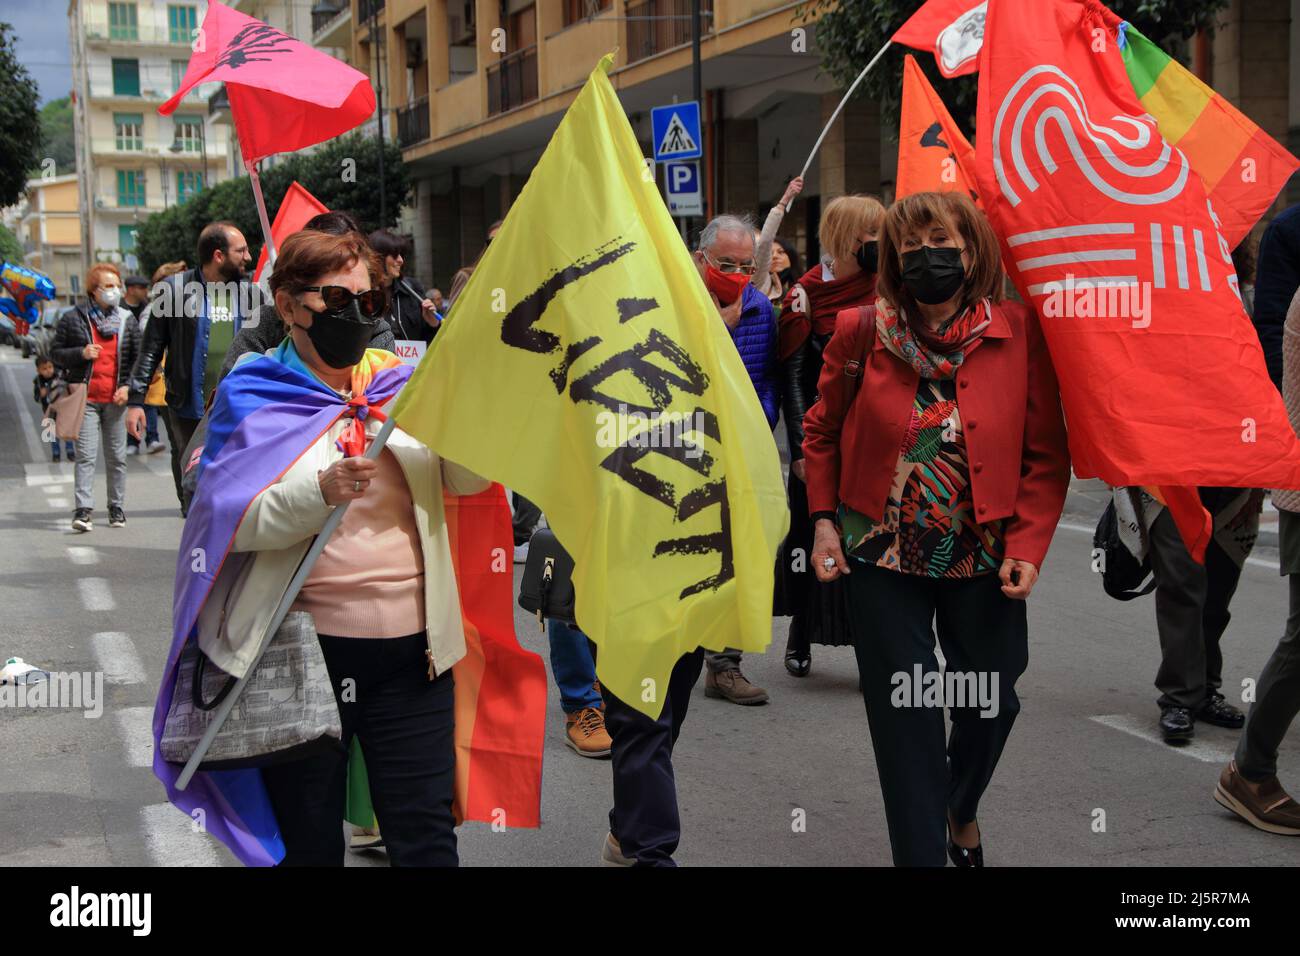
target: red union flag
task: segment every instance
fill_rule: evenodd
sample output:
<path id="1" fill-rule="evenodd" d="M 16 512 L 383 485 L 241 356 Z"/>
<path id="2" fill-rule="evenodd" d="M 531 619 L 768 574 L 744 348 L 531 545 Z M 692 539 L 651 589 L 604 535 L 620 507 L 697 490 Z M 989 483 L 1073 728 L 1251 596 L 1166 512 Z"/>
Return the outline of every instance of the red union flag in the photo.
<path id="1" fill-rule="evenodd" d="M 308 221 L 317 215 L 330 211 L 321 202 L 295 180 L 289 187 L 276 213 L 272 228 L 272 237 L 277 248 L 291 235 L 303 229 Z M 254 273 L 254 280 L 260 282 L 268 257 L 268 250 L 264 243 Z"/>
<path id="2" fill-rule="evenodd" d="M 978 66 L 978 54 L 983 42 L 987 0 L 929 0 L 890 38 L 893 42 L 934 53 L 940 73 L 949 78 L 975 72 Z"/>
<path id="3" fill-rule="evenodd" d="M 896 198 L 923 191 L 963 191 L 975 196 L 973 149 L 928 81 L 914 58 L 910 55 L 905 57 L 900 123 Z"/>
<path id="4" fill-rule="evenodd" d="M 194 85 L 224 80 L 244 162 L 253 163 L 273 153 L 293 151 L 330 139 L 356 127 L 375 113 L 375 96 L 367 76 L 344 63 L 245 14 L 236 11 L 215 0 L 210 0 L 206 16 L 192 45 L 193 53 L 179 89 L 158 110 L 163 116 L 172 113 Z"/>
<path id="5" fill-rule="evenodd" d="M 1229 250 L 1201 182 L 1183 152 L 1167 143 L 1135 97 L 1116 41 L 1119 19 L 1093 0 L 991 0 L 986 27 L 989 43 L 980 66 L 976 164 L 980 195 L 1002 243 L 1004 263 L 1022 296 L 1037 308 L 1059 380 L 1076 474 L 1116 485 L 1184 486 L 1221 486 L 1300 488 L 1300 448 L 1279 395 L 1268 378 L 1259 340 L 1242 306 Z M 1194 554 L 1205 542 L 1184 511 L 1179 527 Z"/>

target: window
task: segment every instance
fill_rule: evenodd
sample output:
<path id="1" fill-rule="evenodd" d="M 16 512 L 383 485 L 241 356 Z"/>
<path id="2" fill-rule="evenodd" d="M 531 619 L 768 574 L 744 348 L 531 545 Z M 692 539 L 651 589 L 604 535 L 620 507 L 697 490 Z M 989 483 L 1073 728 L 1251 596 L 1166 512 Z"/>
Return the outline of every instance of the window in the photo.
<path id="1" fill-rule="evenodd" d="M 135 249 L 137 225 L 133 224 L 119 224 L 118 231 L 119 250 L 122 254 L 133 252 Z"/>
<path id="2" fill-rule="evenodd" d="M 171 91 L 179 90 L 186 72 L 188 63 L 184 60 L 172 60 L 170 64 L 171 70 Z"/>
<path id="3" fill-rule="evenodd" d="M 145 183 L 143 171 L 136 171 L 118 170 L 116 174 L 117 184 L 117 203 L 119 207 L 145 206 Z"/>
<path id="4" fill-rule="evenodd" d="M 114 114 L 115 138 L 115 149 L 119 151 L 143 151 L 143 114 Z"/>
<path id="5" fill-rule="evenodd" d="M 139 60 L 133 59 L 124 59 L 112 58 L 112 67 L 113 94 L 117 96 L 140 96 Z"/>
<path id="6" fill-rule="evenodd" d="M 197 8 L 193 6 L 168 5 L 168 17 L 169 39 L 171 43 L 190 43 L 197 26 Z"/>
<path id="7" fill-rule="evenodd" d="M 177 202 L 182 203 L 200 191 L 203 187 L 203 173 L 196 171 L 177 171 L 176 179 Z"/>
<path id="8" fill-rule="evenodd" d="M 610 10 L 611 0 L 564 0 L 564 25 L 570 25 L 581 20 L 596 16 L 605 11 Z"/>
<path id="9" fill-rule="evenodd" d="M 109 18 L 109 37 L 113 40 L 138 40 L 137 7 L 136 3 L 110 2 L 108 6 Z"/>
<path id="10" fill-rule="evenodd" d="M 180 142 L 183 152 L 197 153 L 201 150 L 203 134 L 203 122 L 200 117 L 192 116 L 176 116 L 174 120 L 175 124 L 175 142 Z"/>

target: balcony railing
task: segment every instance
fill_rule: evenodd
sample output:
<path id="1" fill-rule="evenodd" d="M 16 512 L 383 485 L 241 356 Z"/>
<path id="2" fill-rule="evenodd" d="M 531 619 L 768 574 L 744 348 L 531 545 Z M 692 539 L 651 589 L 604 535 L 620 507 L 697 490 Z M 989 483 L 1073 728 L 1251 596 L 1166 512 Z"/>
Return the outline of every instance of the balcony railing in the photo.
<path id="1" fill-rule="evenodd" d="M 430 135 L 430 113 L 428 96 L 420 98 L 405 106 L 395 110 L 398 142 L 400 147 L 405 148 L 428 139 Z"/>
<path id="2" fill-rule="evenodd" d="M 385 0 L 358 0 L 358 22 L 363 23 L 373 15 L 383 11 L 385 6 Z"/>
<path id="3" fill-rule="evenodd" d="M 498 62 L 487 67 L 488 96 L 489 114 L 493 115 L 510 110 L 537 99 L 538 95 L 538 77 L 537 48 L 533 45 L 501 58 Z"/>
<path id="4" fill-rule="evenodd" d="M 628 62 L 635 62 L 691 42 L 692 38 L 691 12 L 692 0 L 641 0 L 641 2 L 629 2 L 626 6 L 628 54 Z M 712 32 L 713 0 L 700 0 L 700 29 L 702 37 Z"/>
<path id="5" fill-rule="evenodd" d="M 85 26 L 85 38 L 92 43 L 135 43 L 153 45 L 191 45 L 193 38 L 192 32 L 173 28 L 161 24 L 141 23 L 135 26 L 111 25 L 103 21 L 92 21 Z"/>

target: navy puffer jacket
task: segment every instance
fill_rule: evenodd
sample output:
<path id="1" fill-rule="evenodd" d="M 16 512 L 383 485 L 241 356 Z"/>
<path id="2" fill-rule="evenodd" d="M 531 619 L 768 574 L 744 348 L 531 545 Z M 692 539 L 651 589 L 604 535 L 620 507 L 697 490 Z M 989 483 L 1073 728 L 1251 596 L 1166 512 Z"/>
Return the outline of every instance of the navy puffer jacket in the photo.
<path id="1" fill-rule="evenodd" d="M 729 330 L 758 396 L 770 428 L 775 428 L 779 412 L 779 393 L 776 369 L 776 325 L 770 300 L 751 284 L 744 287 L 741 319 L 736 328 Z"/>

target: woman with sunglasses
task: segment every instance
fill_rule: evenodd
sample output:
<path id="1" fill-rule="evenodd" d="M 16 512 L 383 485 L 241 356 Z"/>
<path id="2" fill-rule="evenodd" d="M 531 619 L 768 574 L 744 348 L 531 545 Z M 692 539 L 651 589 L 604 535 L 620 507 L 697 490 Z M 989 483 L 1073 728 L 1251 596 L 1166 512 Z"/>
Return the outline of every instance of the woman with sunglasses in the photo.
<path id="1" fill-rule="evenodd" d="M 786 671 L 796 677 L 806 677 L 811 669 L 811 645 L 842 646 L 851 643 L 843 584 L 819 584 L 806 560 L 813 541 L 813 527 L 808 515 L 802 447 L 804 416 L 815 400 L 824 350 L 833 333 L 837 314 L 842 310 L 869 304 L 875 297 L 877 238 L 885 210 L 879 201 L 865 194 L 835 197 L 824 209 L 819 226 L 819 241 L 825 257 L 791 286 L 780 315 L 777 352 L 783 388 L 782 403 L 791 457 L 788 491 L 792 525 L 778 557 L 776 616 L 791 616 L 784 659 Z"/>
<path id="2" fill-rule="evenodd" d="M 200 617 L 199 645 L 219 668 L 237 674 L 251 628 L 231 624 L 269 612 L 282 597 L 303 554 L 335 505 L 350 505 L 291 607 L 311 614 L 340 709 L 343 733 L 342 748 L 265 768 L 260 773 L 286 849 L 282 865 L 343 865 L 348 748 L 356 736 L 366 761 L 371 797 L 393 866 L 458 864 L 452 809 L 455 756 L 452 668 L 466 653 L 459 601 L 443 514 L 443 487 L 455 494 L 475 494 L 489 487 L 486 481 L 441 457 L 398 428 L 376 459 L 362 457 L 380 426 L 392 394 L 369 406 L 366 389 L 375 381 L 387 383 L 404 373 L 395 355 L 366 347 L 385 307 L 380 261 L 361 236 L 302 231 L 283 243 L 269 285 L 287 338 L 271 354 L 244 357 L 220 387 L 224 393 L 261 396 L 291 387 L 306 395 L 304 408 L 319 407 L 320 400 L 368 406 L 368 414 L 346 413 L 315 438 L 288 426 L 281 441 L 305 445 L 282 476 L 248 503 L 234 535 L 232 551 L 254 553 L 253 567 L 222 610 L 223 629 L 205 638 Z M 224 398 L 219 394 L 212 415 L 220 414 Z M 199 496 L 215 492 L 199 483 Z"/>
<path id="3" fill-rule="evenodd" d="M 1034 311 L 1022 303 L 997 302 L 1002 277 L 999 246 L 989 223 L 965 193 L 918 193 L 899 200 L 886 212 L 880 236 L 878 294 L 875 304 L 840 313 L 818 383 L 819 398 L 804 418 L 808 500 L 816 531 L 811 563 L 821 582 L 846 576 L 851 626 L 895 865 L 943 866 L 946 852 L 957 866 L 984 866 L 977 810 L 1020 708 L 1014 685 L 1028 663 L 1026 606 L 1063 507 L 1071 471 L 1056 378 Z M 934 653 L 936 631 L 946 664 L 941 675 Z M 944 705 L 951 715 L 951 734 L 945 732 Z"/>
<path id="4" fill-rule="evenodd" d="M 388 294 L 388 307 L 385 317 L 397 340 L 431 342 L 441 324 L 442 318 L 437 309 L 433 294 L 428 294 L 416 280 L 404 274 L 404 266 L 410 254 L 410 240 L 383 228 L 371 233 L 368 238 L 370 245 L 383 260 L 384 287 Z"/>

